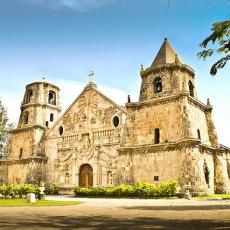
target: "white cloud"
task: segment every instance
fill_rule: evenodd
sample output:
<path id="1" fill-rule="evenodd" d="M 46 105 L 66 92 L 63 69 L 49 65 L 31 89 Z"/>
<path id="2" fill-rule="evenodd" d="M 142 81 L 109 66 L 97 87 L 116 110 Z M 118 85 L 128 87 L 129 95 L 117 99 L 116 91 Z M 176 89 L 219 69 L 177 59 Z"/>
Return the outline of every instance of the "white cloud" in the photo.
<path id="1" fill-rule="evenodd" d="M 60 9 L 65 8 L 75 10 L 81 12 L 86 12 L 91 10 L 100 8 L 105 7 L 110 5 L 124 2 L 125 0 L 21 0 L 22 3 L 30 4 L 40 6 L 49 8 L 54 9 Z"/>

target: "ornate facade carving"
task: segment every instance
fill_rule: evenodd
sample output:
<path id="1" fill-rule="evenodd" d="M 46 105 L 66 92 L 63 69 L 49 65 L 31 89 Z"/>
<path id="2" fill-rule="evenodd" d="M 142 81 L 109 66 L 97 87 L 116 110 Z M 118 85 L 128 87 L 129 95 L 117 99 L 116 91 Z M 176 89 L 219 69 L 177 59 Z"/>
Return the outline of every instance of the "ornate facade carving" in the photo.
<path id="1" fill-rule="evenodd" d="M 212 108 L 210 102 L 206 105 L 200 102 L 196 95 L 194 78 L 195 72 L 181 61 L 166 39 L 151 66 L 147 68 L 142 68 L 140 73 L 142 80 L 140 92 L 140 101 L 131 103 L 130 97 L 125 107 L 120 107 L 100 92 L 94 83 L 90 82 L 63 115 L 59 118 L 60 107 L 59 102 L 59 88 L 46 82 L 37 82 L 27 85 L 24 100 L 22 104 L 18 128 L 12 131 L 8 157 L 0 160 L 0 183 L 19 183 L 44 180 L 48 183 L 56 184 L 66 191 L 76 185 L 87 186 L 111 186 L 124 183 L 131 184 L 139 181 L 143 182 L 158 183 L 172 179 L 178 180 L 182 189 L 189 187 L 192 194 L 201 194 L 230 191 L 230 149 L 219 144 L 212 115 Z M 24 117 L 25 111 L 28 116 Z"/>

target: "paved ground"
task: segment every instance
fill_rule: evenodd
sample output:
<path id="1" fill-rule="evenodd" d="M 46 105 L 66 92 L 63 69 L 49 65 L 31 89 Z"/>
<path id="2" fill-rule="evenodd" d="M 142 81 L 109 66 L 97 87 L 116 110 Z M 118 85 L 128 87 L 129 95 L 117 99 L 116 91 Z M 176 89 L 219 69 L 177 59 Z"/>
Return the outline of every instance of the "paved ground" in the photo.
<path id="1" fill-rule="evenodd" d="M 202 229 L 207 230 L 211 229 L 222 230 L 230 229 L 230 201 L 207 201 L 185 200 L 156 200 L 144 199 L 140 200 L 136 199 L 101 199 L 71 198 L 67 196 L 57 197 L 46 197 L 49 199 L 77 200 L 85 202 L 79 205 L 59 207 L 34 207 L 0 208 L 0 229 L 56 229 L 132 229 L 184 229 L 182 230 L 193 229 L 197 230 Z"/>

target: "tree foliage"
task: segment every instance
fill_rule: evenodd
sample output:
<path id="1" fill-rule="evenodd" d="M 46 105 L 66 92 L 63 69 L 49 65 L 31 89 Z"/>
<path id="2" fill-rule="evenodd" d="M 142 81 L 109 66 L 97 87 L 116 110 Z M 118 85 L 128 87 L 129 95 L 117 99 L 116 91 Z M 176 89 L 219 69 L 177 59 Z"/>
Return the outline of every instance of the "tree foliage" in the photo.
<path id="1" fill-rule="evenodd" d="M 218 61 L 213 64 L 210 70 L 210 74 L 214 76 L 215 75 L 217 74 L 218 69 L 219 69 L 223 68 L 230 59 L 230 22 L 228 19 L 227 21 L 217 22 L 213 24 L 211 29 L 212 33 L 206 38 L 201 42 L 200 46 L 205 49 L 198 53 L 198 57 L 204 59 L 204 60 L 208 57 L 212 56 L 212 55 L 217 53 L 218 54 L 225 55 L 218 60 Z M 208 46 L 211 42 L 214 47 L 212 48 L 208 48 Z M 214 45 L 216 45 L 216 49 Z"/>
<path id="2" fill-rule="evenodd" d="M 9 131 L 12 127 L 12 124 L 10 124 L 7 115 L 7 111 L 5 107 L 2 104 L 1 99 L 0 101 L 0 155 L 4 154 L 6 152 L 6 148 L 8 140 L 9 135 Z"/>

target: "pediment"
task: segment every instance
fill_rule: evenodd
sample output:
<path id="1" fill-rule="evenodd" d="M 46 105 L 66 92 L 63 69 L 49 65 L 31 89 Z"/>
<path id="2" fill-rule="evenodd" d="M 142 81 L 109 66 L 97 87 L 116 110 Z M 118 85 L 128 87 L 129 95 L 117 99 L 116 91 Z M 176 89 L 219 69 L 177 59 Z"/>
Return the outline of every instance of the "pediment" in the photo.
<path id="1" fill-rule="evenodd" d="M 47 134 L 46 137 L 51 136 L 60 136 L 59 130 L 62 126 L 64 131 L 62 135 L 69 135 L 82 133 L 86 133 L 92 130 L 103 129 L 109 129 L 114 128 L 112 120 L 114 116 L 118 116 L 122 120 L 122 115 L 126 113 L 126 111 L 104 95 L 96 89 L 96 88 L 93 84 L 89 84 L 75 100 L 53 126 Z"/>

